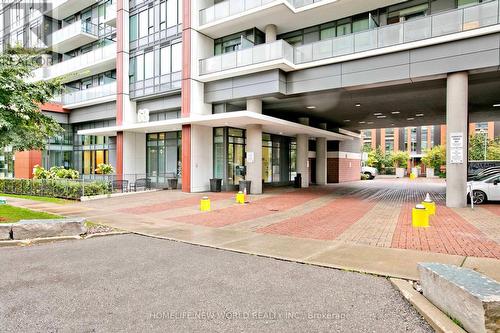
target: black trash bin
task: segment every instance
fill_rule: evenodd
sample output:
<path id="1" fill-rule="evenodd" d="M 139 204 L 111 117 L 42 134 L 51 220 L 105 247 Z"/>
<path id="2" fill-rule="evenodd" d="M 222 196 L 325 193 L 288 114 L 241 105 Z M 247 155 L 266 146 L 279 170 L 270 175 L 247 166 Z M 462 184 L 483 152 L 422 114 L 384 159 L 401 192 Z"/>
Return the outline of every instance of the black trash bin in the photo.
<path id="1" fill-rule="evenodd" d="M 239 183 L 239 191 L 245 193 L 245 188 L 246 190 L 246 194 L 250 194 L 251 185 L 251 181 L 245 180 L 240 180 Z"/>
<path id="2" fill-rule="evenodd" d="M 221 187 L 222 179 L 216 178 L 212 179 L 210 179 L 210 191 L 213 192 L 221 192 Z"/>
<path id="3" fill-rule="evenodd" d="M 301 188 L 302 179 L 301 174 L 302 173 L 297 173 L 297 174 L 294 179 L 294 187 L 297 188 Z"/>
<path id="4" fill-rule="evenodd" d="M 169 189 L 177 189 L 178 185 L 178 179 L 176 178 L 171 178 L 167 179 L 167 184 Z"/>

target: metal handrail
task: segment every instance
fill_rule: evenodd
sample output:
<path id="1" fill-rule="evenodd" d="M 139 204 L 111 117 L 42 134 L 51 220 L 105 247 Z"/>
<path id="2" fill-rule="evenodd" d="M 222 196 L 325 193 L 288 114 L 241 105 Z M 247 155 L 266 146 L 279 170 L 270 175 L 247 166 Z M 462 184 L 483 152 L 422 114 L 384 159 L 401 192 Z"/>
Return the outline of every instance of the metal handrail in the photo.
<path id="1" fill-rule="evenodd" d="M 421 18 L 375 28 L 302 45 L 293 47 L 284 40 L 279 40 L 293 49 L 293 64 L 299 64 L 346 55 L 403 44 L 480 28 L 495 25 L 500 23 L 499 1 L 496 0 L 468 7 L 441 12 Z M 243 49 L 200 60 L 200 75 L 224 71 L 221 66 L 221 70 L 206 71 L 204 65 L 209 61 L 223 57 L 230 58 L 232 53 L 236 58 L 237 52 L 250 52 Z M 250 49 L 256 48 L 267 44 L 259 44 Z M 244 66 L 235 66 L 234 68 Z"/>

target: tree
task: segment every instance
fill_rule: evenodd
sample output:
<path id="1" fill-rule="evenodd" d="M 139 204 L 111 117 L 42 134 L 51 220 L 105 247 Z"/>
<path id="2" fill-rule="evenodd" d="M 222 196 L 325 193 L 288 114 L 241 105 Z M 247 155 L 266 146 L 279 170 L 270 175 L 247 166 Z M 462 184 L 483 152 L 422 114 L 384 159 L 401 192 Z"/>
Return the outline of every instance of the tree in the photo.
<path id="1" fill-rule="evenodd" d="M 484 160 L 488 158 L 484 154 L 487 153 L 488 142 L 487 133 L 476 133 L 470 136 L 469 141 L 469 150 L 468 152 L 469 156 L 469 160 L 475 161 L 480 160 Z"/>
<path id="2" fill-rule="evenodd" d="M 424 156 L 423 156 L 421 160 L 424 165 L 429 168 L 431 168 L 435 170 L 440 170 L 441 166 L 446 164 L 446 150 L 445 146 L 441 145 L 437 145 L 439 146 L 435 146 L 431 149 L 427 149 Z"/>
<path id="3" fill-rule="evenodd" d="M 10 146 L 17 151 L 37 149 L 43 149 L 48 137 L 54 136 L 64 131 L 54 119 L 40 112 L 40 106 L 50 101 L 52 97 L 62 91 L 62 84 L 60 79 L 34 82 L 30 78 L 33 72 L 39 65 L 38 61 L 42 55 L 39 51 L 14 47 L 0 54 L 0 147 Z"/>
<path id="4" fill-rule="evenodd" d="M 391 164 L 390 161 L 390 156 L 388 153 L 384 153 L 380 145 L 376 149 L 372 150 L 368 153 L 367 165 L 373 167 L 378 168 L 376 169 L 380 170 L 384 169 L 387 166 Z"/>
<path id="5" fill-rule="evenodd" d="M 396 168 L 407 168 L 410 157 L 409 153 L 406 151 L 394 151 L 391 155 L 391 165 Z"/>
<path id="6" fill-rule="evenodd" d="M 487 149 L 487 160 L 500 160 L 500 137 L 498 137 L 493 140 L 489 141 Z"/>

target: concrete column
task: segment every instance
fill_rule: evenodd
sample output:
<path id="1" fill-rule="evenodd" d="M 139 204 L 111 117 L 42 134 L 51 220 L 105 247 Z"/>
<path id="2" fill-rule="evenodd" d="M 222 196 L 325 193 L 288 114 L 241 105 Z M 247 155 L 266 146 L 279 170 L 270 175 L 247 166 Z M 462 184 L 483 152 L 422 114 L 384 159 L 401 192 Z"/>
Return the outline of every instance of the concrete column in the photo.
<path id="1" fill-rule="evenodd" d="M 446 201 L 447 207 L 466 207 L 467 181 L 467 163 L 468 157 L 467 153 L 468 139 L 468 76 L 467 72 L 460 72 L 447 75 L 447 106 L 446 104 L 447 133 L 446 147 L 447 153 L 447 164 Z M 450 139 L 452 135 L 462 135 L 462 148 L 451 148 L 452 143 Z M 456 154 L 452 164 L 451 153 L 455 154 L 461 151 L 462 155 L 462 160 L 457 163 Z"/>
<path id="2" fill-rule="evenodd" d="M 262 194 L 262 125 L 248 125 L 246 132 L 246 162 L 245 162 L 247 170 L 246 179 L 252 182 L 251 185 L 251 194 Z"/>
<path id="3" fill-rule="evenodd" d="M 268 24 L 270 25 L 265 26 L 265 41 L 266 43 L 270 43 L 276 41 L 277 39 L 277 29 L 276 25 L 272 24 Z"/>
<path id="4" fill-rule="evenodd" d="M 252 182 L 250 190 L 252 194 L 262 194 L 262 125 L 248 125 L 246 132 L 246 159 L 245 163 L 247 170 L 246 179 Z M 261 114 L 262 112 L 262 100 L 258 99 L 247 99 L 247 111 L 249 111 Z"/>
<path id="5" fill-rule="evenodd" d="M 300 173 L 302 177 L 302 182 L 301 186 L 305 188 L 309 186 L 309 174 L 308 145 L 309 139 L 308 135 L 304 134 L 298 134 L 296 138 L 297 144 L 297 159 L 296 163 L 297 169 L 297 173 Z"/>
<path id="6" fill-rule="evenodd" d="M 262 114 L 262 100 L 258 99 L 248 99 L 246 103 L 247 107 L 246 107 L 248 112 L 249 111 L 257 113 Z"/>
<path id="7" fill-rule="evenodd" d="M 316 138 L 316 184 L 323 185 L 327 184 L 327 142 L 326 138 Z"/>

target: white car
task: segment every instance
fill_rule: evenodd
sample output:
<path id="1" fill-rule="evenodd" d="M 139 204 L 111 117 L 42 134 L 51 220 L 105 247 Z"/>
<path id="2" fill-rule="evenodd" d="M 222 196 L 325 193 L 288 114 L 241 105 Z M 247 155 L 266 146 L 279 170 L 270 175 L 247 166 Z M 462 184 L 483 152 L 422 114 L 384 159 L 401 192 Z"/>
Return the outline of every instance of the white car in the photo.
<path id="1" fill-rule="evenodd" d="M 482 180 L 477 180 L 468 182 L 468 191 L 467 195 L 470 199 L 470 190 L 472 187 L 473 195 L 473 200 L 474 204 L 480 204 L 484 203 L 489 200 L 494 201 L 500 201 L 500 173 L 499 173 L 480 179 Z"/>
<path id="2" fill-rule="evenodd" d="M 378 171 L 376 168 L 367 166 L 362 166 L 361 171 L 361 173 L 366 175 L 370 178 L 368 179 L 374 179 L 378 173 Z"/>

